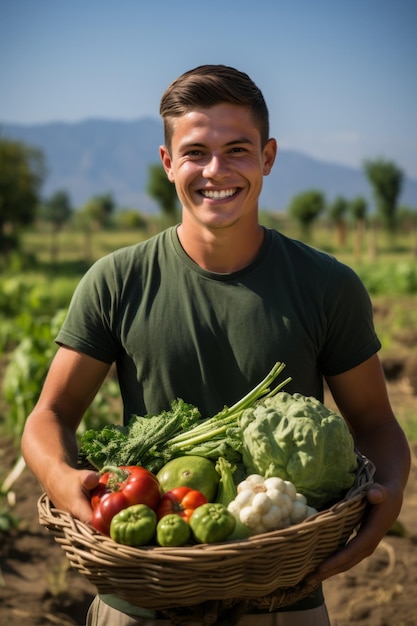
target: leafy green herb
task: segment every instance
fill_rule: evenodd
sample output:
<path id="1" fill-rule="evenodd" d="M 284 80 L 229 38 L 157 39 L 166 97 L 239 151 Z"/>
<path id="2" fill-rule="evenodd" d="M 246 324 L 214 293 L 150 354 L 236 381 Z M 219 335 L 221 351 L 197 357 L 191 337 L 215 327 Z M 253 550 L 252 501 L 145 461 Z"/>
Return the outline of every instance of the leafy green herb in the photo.
<path id="1" fill-rule="evenodd" d="M 159 456 L 156 451 L 157 446 L 165 442 L 177 433 L 189 427 L 200 419 L 200 413 L 196 407 L 178 398 L 172 402 L 170 411 L 162 411 L 159 415 L 132 416 L 127 427 L 108 425 L 99 430 L 90 429 L 81 436 L 80 457 L 85 459 L 95 467 L 99 469 L 109 464 L 118 465 L 141 465 L 146 467 L 150 461 Z M 160 463 L 161 467 L 163 463 L 161 459 Z"/>

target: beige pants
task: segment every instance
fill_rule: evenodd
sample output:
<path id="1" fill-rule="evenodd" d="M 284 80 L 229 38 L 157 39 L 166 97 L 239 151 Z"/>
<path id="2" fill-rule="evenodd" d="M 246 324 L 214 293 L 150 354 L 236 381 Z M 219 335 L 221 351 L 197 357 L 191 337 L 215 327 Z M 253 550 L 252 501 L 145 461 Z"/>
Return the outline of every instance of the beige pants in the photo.
<path id="1" fill-rule="evenodd" d="M 314 609 L 299 611 L 293 611 L 251 615 L 246 615 L 239 620 L 238 626 L 330 626 L 326 605 L 322 606 Z M 88 613 L 86 626 L 168 626 L 172 623 L 168 620 L 137 618 L 131 617 L 109 606 L 96 597 L 92 604 Z M 198 623 L 194 626 L 200 626 Z"/>

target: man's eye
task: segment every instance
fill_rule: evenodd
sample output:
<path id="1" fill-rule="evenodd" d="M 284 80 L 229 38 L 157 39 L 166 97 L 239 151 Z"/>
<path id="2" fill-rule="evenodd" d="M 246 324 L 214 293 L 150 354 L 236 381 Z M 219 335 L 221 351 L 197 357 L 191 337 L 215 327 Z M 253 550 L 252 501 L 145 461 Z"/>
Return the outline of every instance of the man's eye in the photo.
<path id="1" fill-rule="evenodd" d="M 242 147 L 233 147 L 231 150 L 232 153 L 241 153 L 245 152 L 245 149 Z"/>

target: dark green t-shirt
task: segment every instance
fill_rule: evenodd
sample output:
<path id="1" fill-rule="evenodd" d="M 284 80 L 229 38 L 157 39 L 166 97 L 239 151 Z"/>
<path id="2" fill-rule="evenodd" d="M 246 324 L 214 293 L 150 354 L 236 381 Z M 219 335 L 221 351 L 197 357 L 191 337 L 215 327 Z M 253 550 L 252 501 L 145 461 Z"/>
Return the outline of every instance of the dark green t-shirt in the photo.
<path id="1" fill-rule="evenodd" d="M 353 271 L 330 256 L 266 228 L 264 243 L 255 261 L 243 270 L 230 274 L 220 274 L 207 271 L 195 264 L 183 250 L 173 227 L 146 241 L 117 251 L 95 263 L 78 285 L 57 341 L 107 363 L 116 362 L 126 422 L 132 414 L 155 414 L 169 408 L 174 398 L 180 398 L 198 407 L 204 418 L 213 415 L 226 405 L 231 406 L 263 379 L 277 361 L 287 364 L 282 376 L 293 378 L 284 390 L 323 399 L 323 375 L 336 375 L 358 365 L 379 350 L 380 344 L 374 330 L 371 303 L 362 283 Z M 283 610 L 299 610 L 319 606 L 323 600 L 320 586 L 312 596 Z M 156 616 L 154 612 L 120 605 L 120 600 L 114 596 L 105 596 L 105 601 L 120 610 L 149 617 Z"/>
<path id="2" fill-rule="evenodd" d="M 218 274 L 202 269 L 192 261 L 182 248 L 173 227 L 146 241 L 117 251 L 99 260 L 85 275 L 76 290 L 66 319 L 57 341 L 108 363 L 116 362 L 126 419 L 132 414 L 159 413 L 178 397 L 198 407 L 204 417 L 211 416 L 225 406 L 233 404 L 264 378 L 276 361 L 287 364 L 282 376 L 294 379 L 284 389 L 290 393 L 297 392 L 323 399 L 322 375 L 335 375 L 358 365 L 380 349 L 380 345 L 373 328 L 372 306 L 362 283 L 353 271 L 330 256 L 272 230 L 266 230 L 264 243 L 255 261 L 247 268 L 231 274 Z"/>

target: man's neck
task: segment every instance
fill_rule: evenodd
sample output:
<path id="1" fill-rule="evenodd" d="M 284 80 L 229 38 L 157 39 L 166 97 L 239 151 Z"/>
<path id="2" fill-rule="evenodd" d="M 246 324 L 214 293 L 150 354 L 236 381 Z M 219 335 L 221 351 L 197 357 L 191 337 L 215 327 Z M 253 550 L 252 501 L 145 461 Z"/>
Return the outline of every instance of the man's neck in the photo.
<path id="1" fill-rule="evenodd" d="M 183 248 L 190 258 L 202 268 L 217 273 L 233 273 L 248 266 L 256 257 L 264 240 L 264 230 L 258 223 L 254 226 L 237 228 L 236 225 L 229 228 L 219 229 L 195 228 L 191 225 L 182 223 L 177 230 L 179 240 Z"/>

